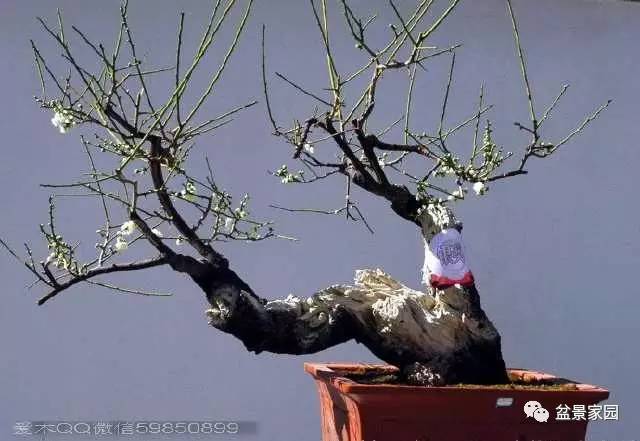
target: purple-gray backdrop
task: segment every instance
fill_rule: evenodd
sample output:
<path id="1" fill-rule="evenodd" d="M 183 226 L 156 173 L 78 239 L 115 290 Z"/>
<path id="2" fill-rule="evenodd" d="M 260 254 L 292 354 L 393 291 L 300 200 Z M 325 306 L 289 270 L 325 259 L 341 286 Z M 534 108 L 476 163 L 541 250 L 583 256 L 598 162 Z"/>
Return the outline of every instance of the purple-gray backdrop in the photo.
<path id="1" fill-rule="evenodd" d="M 635 272 L 640 265 L 637 193 L 638 137 L 640 5 L 616 2 L 515 0 L 534 87 L 540 106 L 550 102 L 565 81 L 571 84 L 567 98 L 547 128 L 554 137 L 573 127 L 593 108 L 611 97 L 615 103 L 589 130 L 545 163 L 531 161 L 531 174 L 494 186 L 485 198 L 470 198 L 459 206 L 472 266 L 485 308 L 502 333 L 507 364 L 538 369 L 610 387 L 611 403 L 620 405 L 620 421 L 591 423 L 591 440 L 638 439 L 638 312 L 640 305 Z M 192 283 L 166 269 L 119 278 L 126 285 L 142 284 L 176 293 L 164 299 L 122 295 L 82 286 L 41 307 L 35 305 L 38 292 L 25 290 L 29 275 L 5 255 L 0 260 L 3 299 L 0 311 L 0 439 L 12 439 L 12 424 L 24 420 L 156 419 L 161 420 L 242 419 L 258 422 L 257 440 L 319 440 L 319 412 L 314 385 L 302 370 L 303 361 L 376 361 L 364 347 L 351 343 L 307 357 L 248 354 L 237 340 L 206 326 L 204 297 Z M 251 192 L 255 214 L 276 219 L 281 232 L 300 237 L 300 242 L 273 241 L 256 244 L 237 243 L 222 247 L 234 266 L 262 296 L 307 295 L 332 283 L 349 281 L 357 268 L 378 266 L 412 286 L 418 287 L 423 253 L 416 229 L 395 217 L 383 202 L 355 193 L 377 233 L 372 236 L 361 226 L 333 217 L 290 215 L 267 208 L 269 203 L 334 208 L 343 202 L 341 183 L 288 189 L 266 173 L 288 160 L 289 151 L 271 135 L 263 107 L 254 107 L 199 145 L 212 156 L 220 183 L 237 194 Z M 55 6 L 61 6 L 68 24 L 77 24 L 95 37 L 110 39 L 118 22 L 116 1 L 2 1 L 0 5 L 2 112 L 1 210 L 0 233 L 13 243 L 38 242 L 38 223 L 45 221 L 47 192 L 37 189 L 40 182 L 58 182 L 76 176 L 84 162 L 77 136 L 60 136 L 30 97 L 39 91 L 28 39 L 46 40 L 33 18 L 39 14 L 54 20 Z M 516 152 L 523 139 L 511 122 L 528 117 L 504 1 L 464 2 L 435 39 L 439 43 L 463 41 L 451 100 L 452 119 L 472 114 L 481 81 L 486 81 L 488 101 L 496 105 L 496 140 Z M 278 70 L 318 91 L 326 85 L 319 40 L 307 2 L 257 1 L 253 17 L 221 88 L 203 113 L 212 115 L 261 94 L 259 71 L 259 24 L 266 23 L 270 71 Z M 172 63 L 178 8 L 186 10 L 191 42 L 206 19 L 210 2 L 131 1 L 132 20 L 141 48 L 160 65 Z M 417 87 L 415 120 L 433 128 L 441 98 L 446 62 L 431 66 Z M 59 223 L 66 233 L 93 238 L 99 207 L 71 201 L 60 205 Z M 282 123 L 307 114 L 311 103 L 278 79 L 272 79 L 273 106 Z M 399 82 L 386 91 L 390 105 L 379 111 L 378 124 L 398 118 L 405 85 Z M 345 66 L 359 52 L 344 37 L 344 24 L 336 21 L 337 58 Z M 381 24 L 392 20 L 387 2 L 358 0 L 353 5 L 363 11 L 381 11 Z M 460 139 L 460 149 L 469 144 L 469 136 Z M 414 2 L 398 1 L 404 11 Z M 58 54 L 44 42 L 45 53 Z"/>

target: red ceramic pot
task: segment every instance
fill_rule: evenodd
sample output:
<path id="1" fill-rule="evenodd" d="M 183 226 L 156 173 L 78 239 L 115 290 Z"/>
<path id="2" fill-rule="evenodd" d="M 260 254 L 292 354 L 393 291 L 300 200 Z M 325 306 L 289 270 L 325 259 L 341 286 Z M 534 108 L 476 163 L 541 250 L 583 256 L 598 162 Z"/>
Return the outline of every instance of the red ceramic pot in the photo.
<path id="1" fill-rule="evenodd" d="M 557 406 L 566 405 L 573 409 L 573 405 L 594 405 L 608 398 L 609 394 L 607 390 L 592 385 L 576 383 L 574 390 L 542 388 L 512 389 L 498 386 L 476 387 L 455 386 L 439 387 L 427 387 L 386 384 L 360 384 L 344 376 L 349 374 L 378 373 L 394 373 L 397 368 L 386 365 L 305 363 L 305 370 L 314 377 L 320 395 L 323 441 L 585 441 L 588 420 L 557 420 Z M 530 401 L 538 401 L 549 413 L 548 421 L 540 422 L 524 413 L 524 405 Z M 529 370 L 509 369 L 510 376 L 527 380 L 555 380 L 554 376 Z"/>

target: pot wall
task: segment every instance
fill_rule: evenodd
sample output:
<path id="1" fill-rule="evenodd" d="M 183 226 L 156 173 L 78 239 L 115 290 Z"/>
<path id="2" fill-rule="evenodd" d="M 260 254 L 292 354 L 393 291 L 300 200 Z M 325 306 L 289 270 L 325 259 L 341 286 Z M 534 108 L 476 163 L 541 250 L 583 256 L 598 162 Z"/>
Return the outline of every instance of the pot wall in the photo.
<path id="1" fill-rule="evenodd" d="M 587 384 L 577 384 L 577 390 L 520 390 L 492 388 L 446 387 L 425 387 L 359 384 L 343 376 L 348 373 L 381 372 L 393 372 L 395 368 L 383 365 L 331 364 L 307 363 L 304 369 L 314 377 L 321 399 L 322 441 L 584 441 L 588 421 L 556 421 L 556 406 L 580 404 L 588 406 L 606 399 L 610 395 L 607 390 Z M 540 402 L 550 413 L 548 422 L 539 422 L 524 413 L 524 404 L 532 400 Z M 536 379 L 553 379 L 557 377 L 534 371 L 510 369 L 511 374 Z"/>

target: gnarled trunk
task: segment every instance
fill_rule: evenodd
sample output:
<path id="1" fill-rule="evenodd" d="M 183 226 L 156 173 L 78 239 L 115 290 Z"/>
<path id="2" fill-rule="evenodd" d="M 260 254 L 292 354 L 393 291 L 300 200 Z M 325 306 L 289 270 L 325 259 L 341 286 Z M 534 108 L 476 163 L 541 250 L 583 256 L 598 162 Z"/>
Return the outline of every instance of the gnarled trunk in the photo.
<path id="1" fill-rule="evenodd" d="M 489 384 L 506 383 L 508 379 L 501 353 L 500 335 L 482 309 L 478 293 L 474 285 L 466 286 L 455 285 L 443 289 L 429 288 L 424 292 L 416 291 L 401 284 L 379 269 L 357 271 L 354 286 L 336 285 L 324 289 L 307 298 L 289 296 L 285 299 L 267 300 L 260 298 L 231 269 L 209 266 L 208 271 L 201 271 L 194 279 L 206 293 L 211 306 L 207 313 L 211 325 L 240 339 L 248 349 L 257 353 L 264 351 L 292 354 L 313 353 L 352 339 L 365 345 L 382 360 L 399 367 L 410 383 L 434 385 L 462 383 Z M 434 235 L 446 228 L 460 227 L 450 209 L 429 207 L 420 218 L 425 246 Z"/>

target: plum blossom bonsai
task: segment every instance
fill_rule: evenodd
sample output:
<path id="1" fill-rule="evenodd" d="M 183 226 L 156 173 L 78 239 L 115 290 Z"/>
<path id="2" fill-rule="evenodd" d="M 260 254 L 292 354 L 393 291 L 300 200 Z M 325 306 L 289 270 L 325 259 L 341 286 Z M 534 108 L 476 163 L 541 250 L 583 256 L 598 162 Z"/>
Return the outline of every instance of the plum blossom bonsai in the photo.
<path id="1" fill-rule="evenodd" d="M 305 171 L 294 171 L 291 165 L 281 165 L 271 173 L 287 185 L 315 184 L 338 177 L 346 182 L 345 203 L 335 210 L 276 208 L 339 215 L 371 228 L 352 194 L 370 194 L 387 201 L 394 216 L 421 231 L 425 253 L 424 291 L 411 290 L 380 270 L 358 270 L 354 286 L 334 285 L 306 297 L 266 298 L 242 279 L 242 269 L 235 268 L 216 246 L 221 241 L 253 242 L 287 237 L 277 233 L 272 223 L 249 216 L 249 196 L 234 197 L 216 181 L 212 162 L 206 157 L 207 174 L 199 177 L 190 166 L 194 143 L 258 101 L 243 103 L 218 116 L 202 118 L 202 107 L 219 87 L 248 21 L 254 0 L 216 0 L 194 55 L 186 56 L 183 41 L 185 14 L 179 14 L 174 66 L 167 68 L 146 65 L 129 24 L 127 2 L 122 3 L 115 43 L 108 46 L 94 41 L 76 26 L 65 27 L 59 11 L 55 27 L 39 18 L 44 30 L 62 52 L 62 66 L 50 60 L 33 41 L 32 47 L 41 88 L 37 103 L 52 114 L 51 124 L 63 134 L 77 131 L 89 165 L 81 180 L 43 186 L 95 197 L 102 215 L 94 259 L 80 261 L 77 243 L 57 226 L 54 195 L 49 198 L 48 221 L 40 227 L 49 255 L 38 262 L 28 244 L 24 259 L 3 239 L 2 245 L 35 276 L 35 286 L 47 289 L 37 304 L 45 304 L 76 285 L 88 284 L 145 295 L 162 294 L 126 288 L 104 278 L 163 266 L 188 276 L 203 291 L 211 307 L 205 312 L 212 326 L 241 340 L 249 351 L 294 354 L 313 353 L 350 340 L 362 343 L 383 361 L 398 367 L 407 383 L 430 385 L 463 383 L 495 384 L 508 382 L 499 334 L 481 307 L 479 294 L 465 260 L 461 236 L 462 226 L 452 207 L 469 196 L 479 197 L 500 181 L 527 174 L 530 160 L 549 157 L 575 137 L 609 105 L 604 103 L 558 141 L 543 140 L 541 130 L 568 89 L 565 85 L 542 112 L 535 106 L 512 4 L 507 1 L 530 119 L 515 125 L 526 138 L 517 153 L 505 152 L 494 137 L 482 86 L 467 119 L 448 124 L 447 108 L 459 45 L 432 47 L 431 38 L 461 2 L 422 0 L 408 13 L 389 1 L 396 24 L 378 28 L 375 15 L 362 19 L 346 0 L 336 2 L 362 64 L 341 72 L 335 60 L 326 0 L 310 0 L 310 17 L 320 34 L 328 76 L 327 89 L 316 92 L 280 73 L 274 75 L 309 98 L 311 112 L 286 128 L 278 122 L 269 94 L 269 79 L 263 26 L 261 56 L 263 103 L 275 136 L 284 140 L 294 161 Z M 448 67 L 438 105 L 440 121 L 432 130 L 415 129 L 412 117 L 414 83 L 426 65 L 445 59 Z M 377 96 L 387 82 L 407 79 L 405 107 L 381 127 L 370 118 L 381 108 Z M 219 47 L 223 56 L 202 90 L 194 91 L 194 74 L 203 70 L 208 54 Z M 460 153 L 454 147 L 460 133 L 467 131 L 472 140 L 468 153 Z M 95 59 L 83 63 L 76 54 L 72 44 L 82 45 Z M 128 260 L 133 247 L 150 254 L 145 260 Z M 155 83 L 171 86 L 164 97 L 154 96 Z M 218 36 L 231 31 L 232 38 L 223 47 Z M 389 36 L 386 44 L 379 44 L 380 36 Z"/>

